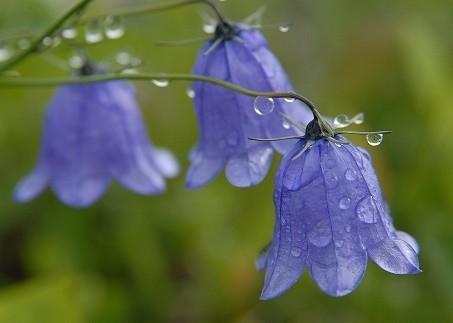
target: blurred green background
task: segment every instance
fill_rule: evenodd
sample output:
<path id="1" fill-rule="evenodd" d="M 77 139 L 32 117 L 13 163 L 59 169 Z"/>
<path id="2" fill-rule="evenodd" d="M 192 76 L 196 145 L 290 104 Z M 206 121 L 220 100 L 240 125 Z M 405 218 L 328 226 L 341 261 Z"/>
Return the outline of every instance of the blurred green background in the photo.
<path id="1" fill-rule="evenodd" d="M 279 322 L 453 322 L 453 145 L 450 137 L 453 127 L 453 3 L 449 0 L 346 0 L 340 1 L 284 0 L 230 0 L 221 5 L 229 17 L 239 21 L 266 3 L 268 7 L 264 23 L 294 22 L 290 33 L 280 33 L 276 28 L 264 30 L 272 48 L 284 64 L 298 91 L 311 98 L 326 115 L 365 113 L 367 120 L 362 130 L 392 129 L 394 134 L 386 137 L 383 145 L 370 149 L 397 227 L 414 235 L 421 245 L 422 274 L 409 277 L 392 276 L 370 263 L 364 280 L 357 290 L 349 296 L 337 299 L 324 295 L 306 273 L 296 286 L 276 300 L 265 302 L 258 301 L 263 278 L 254 268 L 255 255 L 271 236 L 274 218 L 272 197 L 273 171 L 259 187 L 244 190 L 231 187 L 222 176 L 206 188 L 192 192 L 184 190 L 184 175 L 170 182 L 167 193 L 158 197 L 140 197 L 115 184 L 98 204 L 88 209 L 76 210 L 65 207 L 49 191 L 29 204 L 15 205 L 11 196 L 15 183 L 33 167 L 37 156 L 43 111 L 53 92 L 52 88 L 0 89 L 0 322 Z M 112 62 L 120 49 L 144 59 L 143 71 L 190 72 L 199 45 L 174 48 L 155 47 L 155 41 L 192 38 L 202 35 L 200 15 L 201 5 L 169 12 L 130 18 L 125 21 L 127 33 L 122 39 L 90 47 L 87 51 L 96 59 Z M 137 83 L 143 112 L 154 142 L 173 150 L 186 170 L 188 152 L 197 139 L 197 126 L 191 103 L 186 94 L 187 83 L 172 83 L 169 88 L 159 89 L 147 82 Z M 4 36 L 18 30 L 41 30 L 75 1 L 65 0 L 0 0 L 0 34 Z M 54 65 L 56 57 L 30 58 L 18 68 L 22 75 L 48 77 L 67 74 Z M 105 1 L 96 1 L 90 12 L 101 12 L 121 6 L 150 3 L 145 1 Z M 52 52 L 65 61 L 73 51 L 62 45 Z M 358 144 L 366 145 L 364 138 L 351 138 Z"/>

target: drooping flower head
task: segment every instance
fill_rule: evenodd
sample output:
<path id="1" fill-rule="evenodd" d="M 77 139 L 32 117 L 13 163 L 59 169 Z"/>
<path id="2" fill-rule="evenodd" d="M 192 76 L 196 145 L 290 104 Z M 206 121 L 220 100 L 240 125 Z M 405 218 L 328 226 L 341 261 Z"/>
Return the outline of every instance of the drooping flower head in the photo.
<path id="1" fill-rule="evenodd" d="M 283 293 L 298 281 L 303 272 L 307 270 L 320 288 L 326 293 L 333 296 L 341 296 L 351 293 L 359 284 L 364 276 L 369 258 L 386 271 L 396 274 L 414 274 L 420 272 L 417 254 L 418 246 L 415 240 L 406 233 L 395 230 L 368 153 L 364 149 L 356 147 L 338 135 L 334 140 L 329 140 L 320 133 L 316 123 L 311 123 L 307 129 L 307 133 L 284 158 L 276 176 L 274 198 L 276 213 L 276 221 L 272 242 L 257 262 L 257 266 L 266 271 L 262 299 L 271 299 Z"/>
<path id="2" fill-rule="evenodd" d="M 15 195 L 16 201 L 25 202 L 37 197 L 48 184 L 63 203 L 76 207 L 85 207 L 95 202 L 105 191 L 113 178 L 126 187 L 140 194 L 152 195 L 160 193 L 165 189 L 165 177 L 175 176 L 178 171 L 178 164 L 172 155 L 166 150 L 155 147 L 149 141 L 136 98 L 135 88 L 127 81 L 110 81 L 101 83 L 68 85 L 60 87 L 48 106 L 45 119 L 41 148 L 37 164 L 33 172 L 22 180 L 16 187 Z M 91 74 L 93 69 L 85 66 L 83 70 L 85 75 Z"/>
<path id="3" fill-rule="evenodd" d="M 282 99 L 274 100 L 267 98 L 252 98 L 212 84 L 197 82 L 193 87 L 195 94 L 194 102 L 200 130 L 200 140 L 191 155 L 191 165 L 187 175 L 186 185 L 190 188 L 198 188 L 213 180 L 225 167 L 227 180 L 232 184 L 239 187 L 246 187 L 258 184 L 265 177 L 271 163 L 274 149 L 281 153 L 285 152 L 295 143 L 285 142 L 264 143 L 260 142 L 251 142 L 247 137 L 276 137 L 294 135 L 295 131 L 282 117 L 282 113 L 288 115 L 304 124 L 311 120 L 310 110 L 299 102 L 288 102 Z M 292 90 L 292 86 L 280 63 L 271 51 L 262 33 L 244 24 L 232 24 L 223 22 L 218 25 L 214 39 L 207 42 L 198 57 L 194 70 L 194 74 L 225 80 L 251 90 L 271 92 Z"/>

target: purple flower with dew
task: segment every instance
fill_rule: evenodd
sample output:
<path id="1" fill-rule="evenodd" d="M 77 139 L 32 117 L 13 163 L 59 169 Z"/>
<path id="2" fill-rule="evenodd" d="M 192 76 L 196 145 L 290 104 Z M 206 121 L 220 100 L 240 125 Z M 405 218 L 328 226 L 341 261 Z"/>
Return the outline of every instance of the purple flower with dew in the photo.
<path id="1" fill-rule="evenodd" d="M 15 199 L 20 202 L 30 201 L 42 192 L 48 184 L 62 202 L 72 207 L 87 207 L 100 198 L 113 178 L 129 189 L 144 195 L 155 195 L 165 190 L 165 177 L 174 177 L 178 172 L 178 163 L 169 151 L 153 146 L 149 141 L 136 98 L 135 88 L 127 81 L 110 81 L 101 83 L 60 86 L 48 107 L 42 137 L 42 143 L 37 165 L 32 173 L 23 179 L 16 187 Z"/>
<path id="2" fill-rule="evenodd" d="M 267 173 L 271 163 L 274 149 L 281 153 L 285 153 L 293 146 L 295 142 L 250 142 L 247 137 L 275 137 L 295 135 L 297 131 L 283 118 L 282 113 L 303 124 L 307 124 L 313 118 L 309 108 L 299 102 L 289 102 L 283 99 L 257 98 L 250 97 L 210 84 L 197 82 L 192 86 L 195 93 L 194 101 L 200 130 L 199 142 L 190 155 L 191 163 L 186 180 L 187 188 L 199 188 L 210 182 L 225 168 L 227 180 L 236 187 L 248 187 L 260 183 Z M 269 92 L 284 91 L 292 91 L 292 86 L 283 68 L 270 49 L 262 33 L 243 24 L 233 25 L 224 23 L 218 25 L 215 38 L 205 44 L 198 57 L 194 70 L 195 74 L 224 80 L 252 90 Z"/>
<path id="3" fill-rule="evenodd" d="M 386 271 L 396 274 L 415 274 L 420 272 L 418 257 L 419 248 L 415 239 L 406 233 L 395 230 L 380 188 L 369 154 L 363 149 L 346 142 L 344 138 L 337 135 L 336 140 L 344 141 L 344 145 L 322 137 L 314 140 L 302 138 L 284 158 L 276 176 L 274 198 L 276 210 L 276 223 L 271 244 L 263 251 L 257 262 L 257 268 L 266 270 L 265 281 L 261 299 L 266 300 L 279 296 L 295 284 L 306 268 L 323 292 L 333 296 L 343 296 L 349 294 L 359 285 L 365 274 L 368 258 Z"/>

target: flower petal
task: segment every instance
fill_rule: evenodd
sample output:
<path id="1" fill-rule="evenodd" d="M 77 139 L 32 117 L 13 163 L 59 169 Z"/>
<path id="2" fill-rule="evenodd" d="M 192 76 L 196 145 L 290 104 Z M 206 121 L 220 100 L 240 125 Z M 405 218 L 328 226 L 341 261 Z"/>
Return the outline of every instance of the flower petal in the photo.
<path id="1" fill-rule="evenodd" d="M 258 184 L 263 180 L 267 173 L 271 164 L 273 155 L 273 150 L 268 146 L 259 144 L 249 150 L 247 154 L 236 156 L 234 156 L 227 161 L 226 168 L 226 176 L 229 182 L 235 186 L 240 187 L 249 187 Z"/>
<path id="2" fill-rule="evenodd" d="M 20 181 L 17 185 L 15 189 L 14 197 L 17 202 L 27 202 L 33 199 L 40 194 L 46 187 L 48 180 L 47 175 L 41 162 L 38 162 L 38 166 L 28 175 Z"/>

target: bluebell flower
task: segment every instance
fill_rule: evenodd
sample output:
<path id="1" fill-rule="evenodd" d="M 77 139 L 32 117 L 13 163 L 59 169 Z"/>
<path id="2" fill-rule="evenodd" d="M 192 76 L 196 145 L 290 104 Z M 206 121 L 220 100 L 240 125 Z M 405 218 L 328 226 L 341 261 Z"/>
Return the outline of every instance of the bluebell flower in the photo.
<path id="1" fill-rule="evenodd" d="M 273 137 L 288 136 L 296 134 L 295 130 L 285 123 L 281 114 L 286 114 L 303 124 L 309 123 L 312 116 L 309 109 L 300 102 L 288 102 L 282 99 L 266 102 L 267 98 L 260 98 L 270 105 L 257 113 L 254 108 L 255 99 L 212 84 L 196 82 L 193 87 L 195 94 L 194 100 L 200 131 L 199 143 L 193 150 L 191 156 L 191 165 L 187 175 L 186 184 L 189 188 L 202 187 L 211 181 L 225 168 L 228 181 L 238 187 L 247 187 L 260 183 L 267 173 L 271 163 L 274 150 L 285 154 L 295 142 L 251 142 L 247 137 Z M 232 82 L 248 89 L 260 91 L 292 91 L 292 86 L 283 68 L 276 57 L 270 50 L 262 33 L 243 24 L 238 25 L 222 24 L 217 27 L 215 38 L 205 44 L 198 57 L 194 70 L 195 74 Z"/>
<path id="2" fill-rule="evenodd" d="M 351 293 L 359 284 L 364 276 L 369 258 L 386 271 L 396 274 L 412 274 L 419 273 L 418 248 L 417 242 L 408 234 L 395 229 L 373 168 L 370 156 L 365 150 L 349 143 L 339 144 L 323 139 L 314 140 L 302 139 L 295 146 L 284 158 L 276 176 L 274 198 L 276 213 L 276 221 L 272 242 L 257 261 L 257 268 L 266 270 L 264 287 L 261 298 L 265 300 L 279 296 L 296 283 L 306 268 L 322 291 L 332 296 L 341 296 Z M 346 139 L 337 137 L 341 142 Z"/>
<path id="3" fill-rule="evenodd" d="M 178 164 L 169 151 L 153 146 L 149 141 L 136 98 L 135 90 L 131 84 L 125 81 L 110 81 L 101 83 L 72 85 L 63 86 L 58 89 L 48 107 L 45 119 L 41 148 L 37 164 L 33 172 L 22 180 L 16 187 L 15 199 L 20 202 L 26 202 L 36 197 L 49 185 L 62 202 L 73 207 L 86 207 L 93 203 L 102 195 L 113 179 L 135 192 L 146 195 L 160 194 L 165 188 L 165 177 L 174 177 L 178 172 Z"/>

